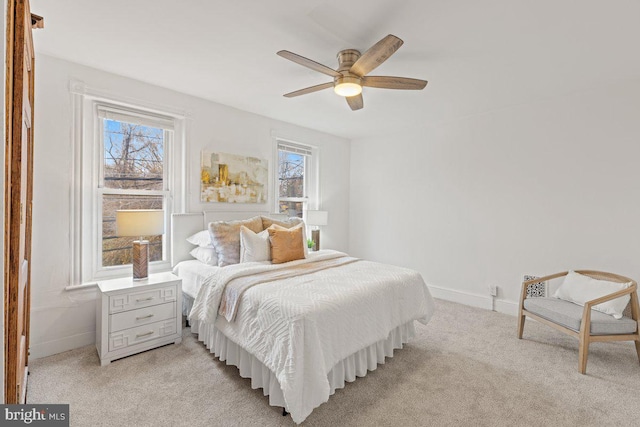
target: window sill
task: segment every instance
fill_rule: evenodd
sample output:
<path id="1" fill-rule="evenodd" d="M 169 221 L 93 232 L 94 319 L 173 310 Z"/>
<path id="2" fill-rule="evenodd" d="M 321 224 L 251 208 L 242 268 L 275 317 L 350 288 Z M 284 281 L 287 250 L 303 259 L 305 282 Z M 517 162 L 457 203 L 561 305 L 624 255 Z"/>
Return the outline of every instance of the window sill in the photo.
<path id="1" fill-rule="evenodd" d="M 116 279 L 124 277 L 131 276 L 130 270 L 127 274 L 122 274 L 109 276 L 96 280 L 83 283 L 76 285 L 69 285 L 64 288 L 65 291 L 78 291 L 83 290 L 94 289 L 98 287 L 98 282 L 102 280 L 109 280 Z M 154 266 L 154 268 L 150 268 L 149 274 L 153 274 L 165 272 L 170 272 L 173 270 L 167 267 L 168 263 L 166 265 L 162 265 Z"/>

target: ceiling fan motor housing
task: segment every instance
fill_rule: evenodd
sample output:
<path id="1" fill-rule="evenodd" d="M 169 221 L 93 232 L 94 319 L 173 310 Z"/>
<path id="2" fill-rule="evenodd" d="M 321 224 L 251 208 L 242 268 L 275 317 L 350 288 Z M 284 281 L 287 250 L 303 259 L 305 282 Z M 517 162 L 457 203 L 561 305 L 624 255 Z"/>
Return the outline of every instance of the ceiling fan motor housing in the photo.
<path id="1" fill-rule="evenodd" d="M 354 49 L 348 49 L 340 51 L 337 55 L 339 64 L 339 68 L 336 70 L 343 75 L 334 77 L 334 91 L 341 96 L 352 96 L 360 94 L 362 91 L 362 77 L 354 74 L 349 71 L 351 67 L 358 59 L 361 55 L 359 51 Z"/>
<path id="2" fill-rule="evenodd" d="M 341 50 L 337 55 L 337 58 L 339 63 L 339 67 L 336 71 L 343 73 L 348 72 L 352 65 L 360 58 L 361 54 L 358 50 L 352 49 Z"/>

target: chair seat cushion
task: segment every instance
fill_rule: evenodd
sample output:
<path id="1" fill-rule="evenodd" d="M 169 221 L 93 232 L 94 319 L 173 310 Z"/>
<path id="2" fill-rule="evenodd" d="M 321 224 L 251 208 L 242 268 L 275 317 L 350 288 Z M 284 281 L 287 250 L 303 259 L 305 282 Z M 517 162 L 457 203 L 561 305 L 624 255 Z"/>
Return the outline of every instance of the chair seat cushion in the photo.
<path id="1" fill-rule="evenodd" d="M 524 308 L 528 311 L 554 323 L 555 323 L 578 332 L 580 329 L 584 307 L 579 305 L 553 297 L 549 298 L 536 297 L 524 299 Z M 620 319 L 616 319 L 612 316 L 591 309 L 591 335 L 629 334 L 635 333 L 637 328 L 637 322 L 630 318 L 625 316 Z"/>

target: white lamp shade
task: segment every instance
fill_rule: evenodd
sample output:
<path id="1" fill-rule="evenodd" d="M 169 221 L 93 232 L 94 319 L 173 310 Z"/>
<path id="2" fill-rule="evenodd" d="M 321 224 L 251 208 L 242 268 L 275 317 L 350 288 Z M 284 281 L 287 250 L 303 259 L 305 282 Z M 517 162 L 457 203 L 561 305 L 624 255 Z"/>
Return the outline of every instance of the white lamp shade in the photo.
<path id="1" fill-rule="evenodd" d="M 152 236 L 164 234 L 164 210 L 118 210 L 116 213 L 116 236 Z"/>
<path id="2" fill-rule="evenodd" d="M 306 217 L 307 224 L 313 226 L 323 226 L 328 224 L 328 212 L 326 211 L 312 210 L 308 210 Z"/>

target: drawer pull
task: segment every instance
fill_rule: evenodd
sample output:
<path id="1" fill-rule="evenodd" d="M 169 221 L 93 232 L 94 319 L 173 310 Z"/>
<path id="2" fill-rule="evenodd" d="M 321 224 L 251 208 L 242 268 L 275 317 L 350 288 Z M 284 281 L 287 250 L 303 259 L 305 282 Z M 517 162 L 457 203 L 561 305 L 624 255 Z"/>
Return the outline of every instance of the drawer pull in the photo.
<path id="1" fill-rule="evenodd" d="M 150 301 L 154 299 L 153 297 L 146 297 L 148 298 L 136 299 L 136 302 L 139 302 Z"/>
<path id="2" fill-rule="evenodd" d="M 138 334 L 137 333 L 136 338 L 139 338 L 147 336 L 154 334 L 154 331 L 150 331 L 142 334 Z"/>
<path id="3" fill-rule="evenodd" d="M 147 314 L 149 315 L 141 316 L 136 317 L 136 320 L 140 320 L 150 318 L 154 316 L 154 314 Z"/>

